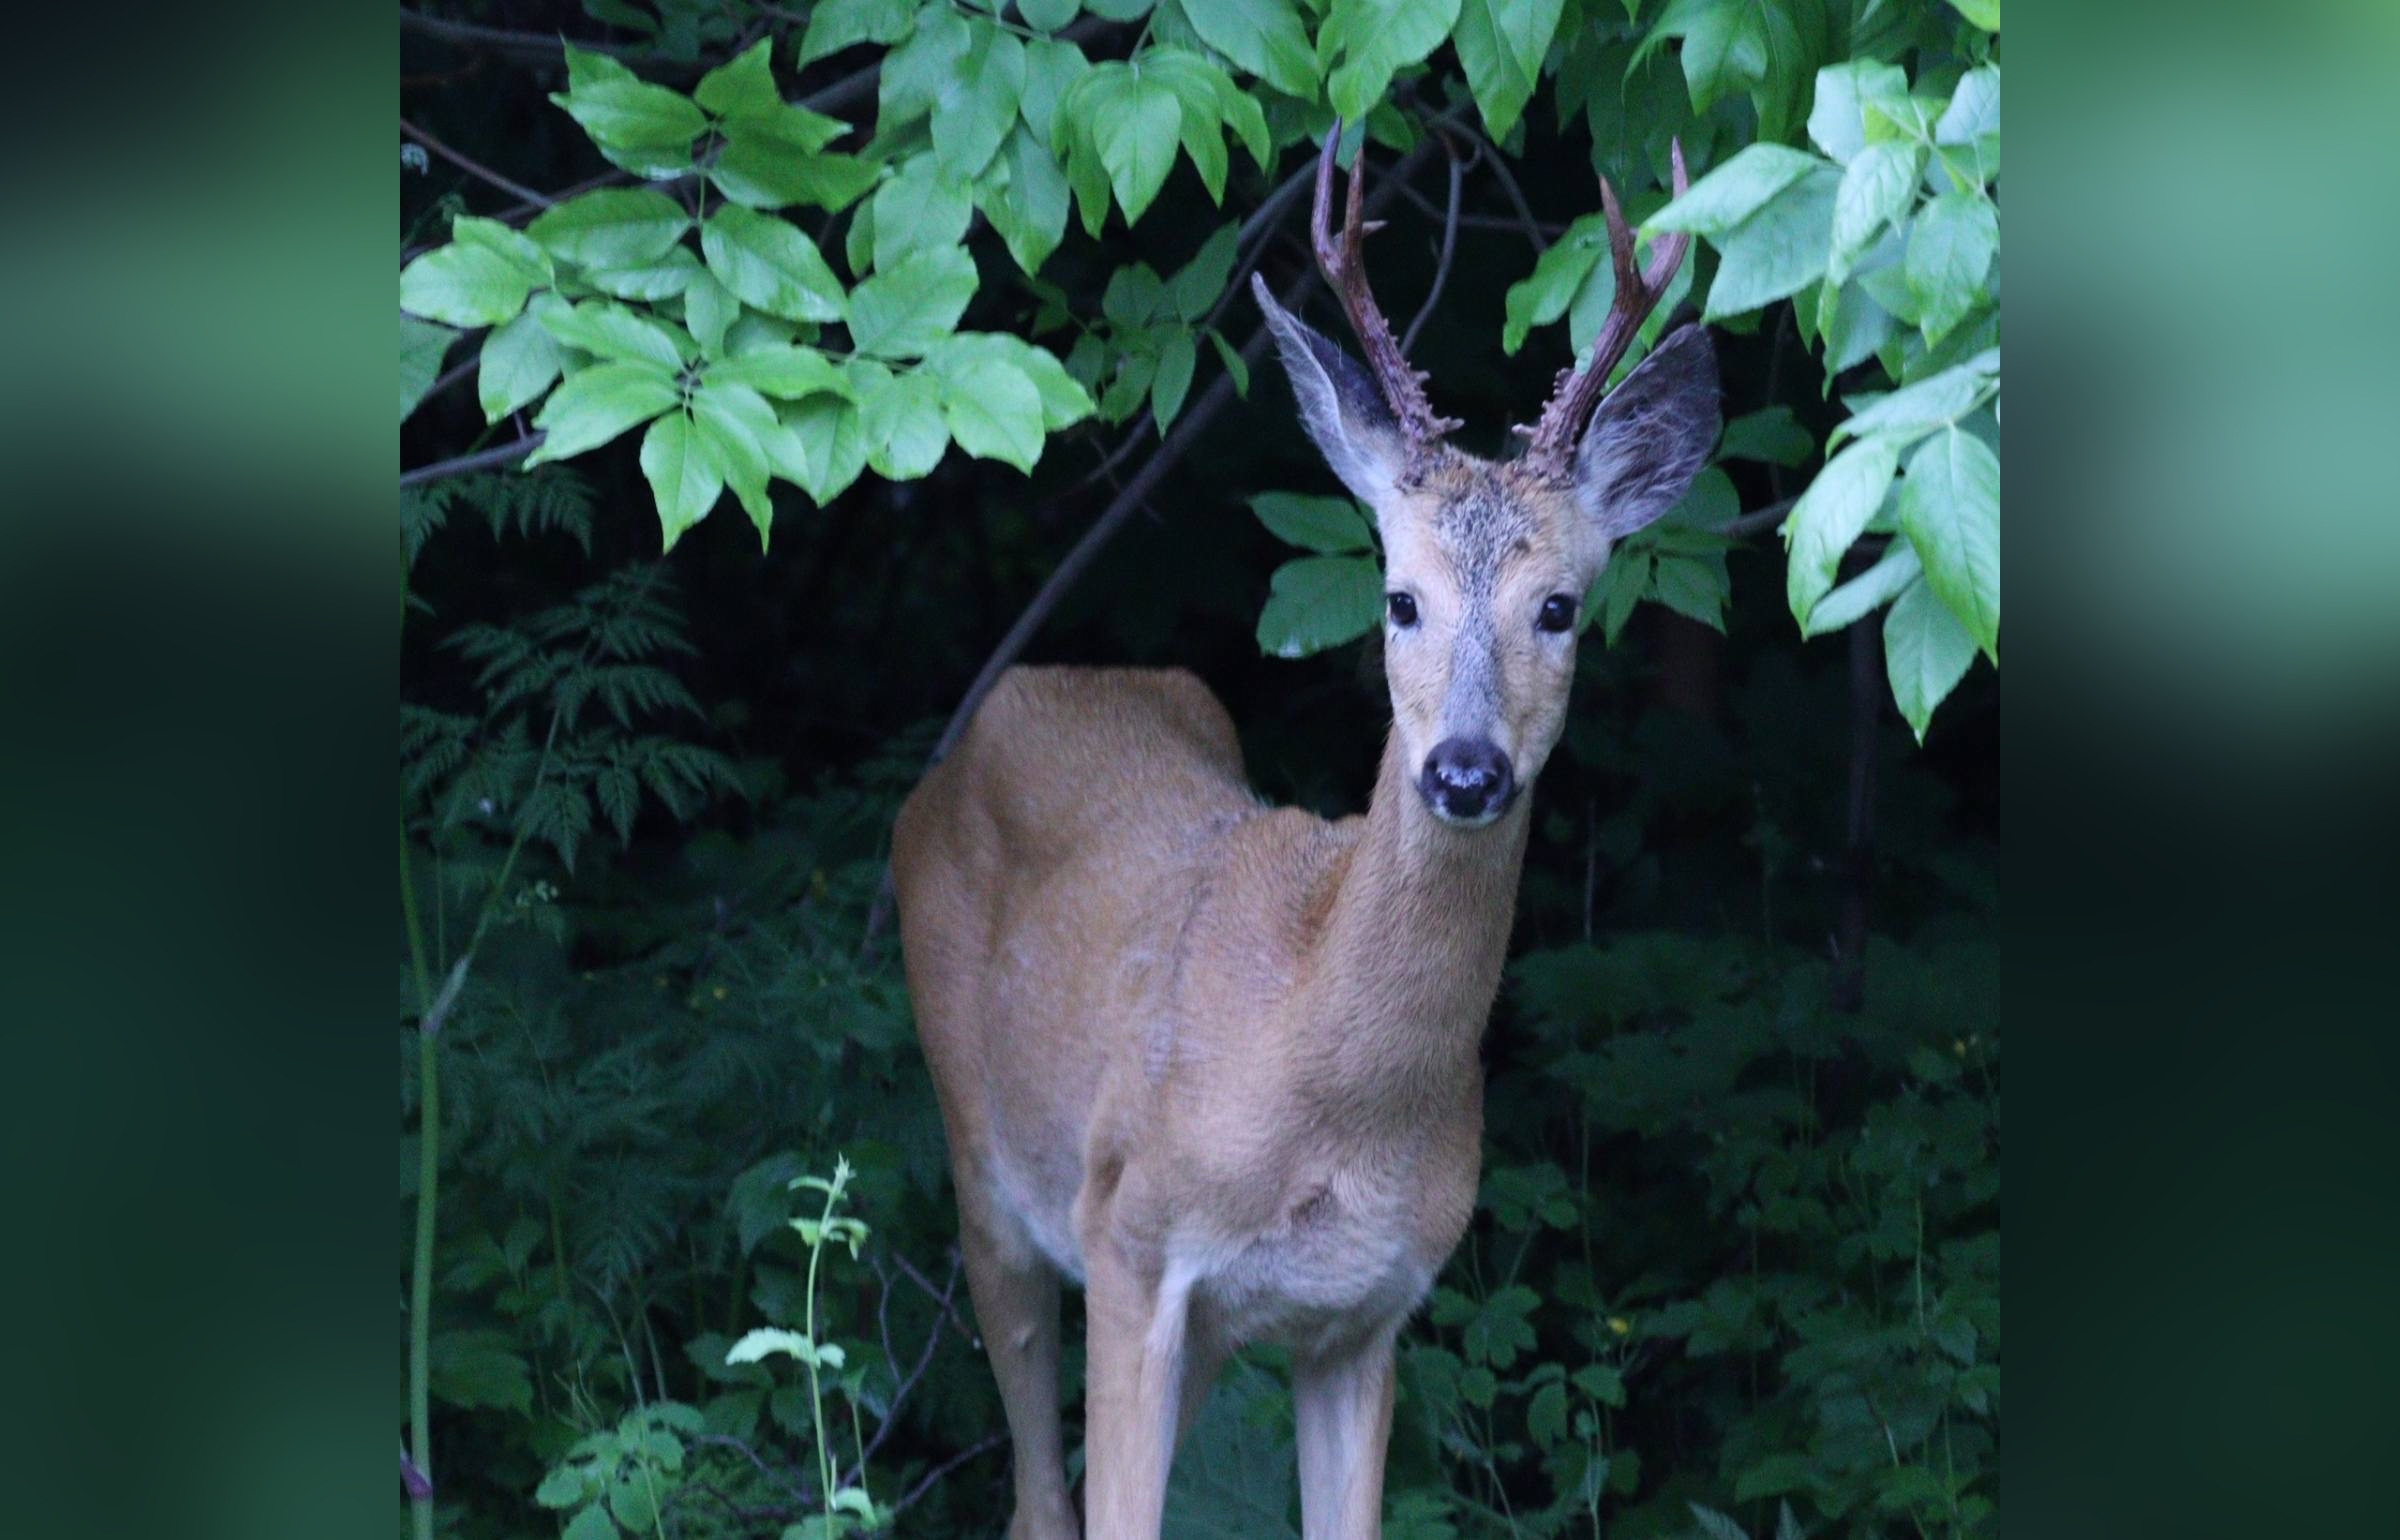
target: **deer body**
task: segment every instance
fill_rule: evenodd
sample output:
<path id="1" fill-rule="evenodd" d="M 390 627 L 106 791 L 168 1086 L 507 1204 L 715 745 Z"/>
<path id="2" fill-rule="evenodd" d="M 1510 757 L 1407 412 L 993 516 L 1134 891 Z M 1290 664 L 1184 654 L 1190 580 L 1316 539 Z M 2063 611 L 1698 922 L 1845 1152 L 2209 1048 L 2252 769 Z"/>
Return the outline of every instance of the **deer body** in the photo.
<path id="1" fill-rule="evenodd" d="M 1231 719 L 1203 685 L 1182 671 L 1016 668 L 1001 677 L 954 752 L 910 796 L 894 833 L 893 866 L 912 1002 L 950 1140 L 969 1283 L 1016 1449 L 1014 1540 L 1073 1540 L 1056 1401 L 1058 1282 L 1073 1278 L 1087 1290 L 1085 1540 L 1156 1540 L 1173 1445 L 1229 1352 L 1248 1341 L 1281 1342 L 1293 1356 L 1304 1530 L 1309 1540 L 1369 1540 L 1379 1533 L 1383 1454 L 1393 1408 L 1393 1338 L 1465 1231 L 1478 1181 L 1482 1110 L 1478 1042 L 1500 978 L 1530 816 L 1523 796 L 1561 730 L 1573 662 L 1573 611 L 1616 538 L 1675 501 L 1716 436 L 1715 374 L 1704 333 L 1675 333 L 1592 415 L 1597 388 L 1571 375 L 1522 460 L 1495 465 L 1449 449 L 1356 271 L 1356 177 L 1344 249 L 1328 233 L 1331 140 L 1319 170 L 1318 248 L 1382 377 L 1378 384 L 1259 289 L 1311 437 L 1378 520 L 1390 593 L 1385 659 L 1395 715 L 1367 814 L 1335 821 L 1262 805 L 1246 786 Z M 1681 251 L 1672 247 L 1645 281 L 1608 194 L 1623 306 L 1654 304 Z M 1639 315 L 1604 332 L 1621 352 Z"/>

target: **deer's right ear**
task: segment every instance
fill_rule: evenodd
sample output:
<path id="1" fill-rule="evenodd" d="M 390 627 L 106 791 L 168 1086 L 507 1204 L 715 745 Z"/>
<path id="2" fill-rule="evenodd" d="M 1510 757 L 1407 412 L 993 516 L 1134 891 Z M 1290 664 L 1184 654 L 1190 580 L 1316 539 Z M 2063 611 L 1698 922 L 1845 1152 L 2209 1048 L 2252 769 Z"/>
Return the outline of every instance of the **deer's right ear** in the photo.
<path id="1" fill-rule="evenodd" d="M 1372 510 L 1382 508 L 1403 468 L 1404 444 L 1395 418 L 1366 370 L 1331 341 L 1293 316 L 1278 303 L 1260 276 L 1252 274 L 1253 291 L 1272 330 L 1307 431 L 1343 484 Z"/>

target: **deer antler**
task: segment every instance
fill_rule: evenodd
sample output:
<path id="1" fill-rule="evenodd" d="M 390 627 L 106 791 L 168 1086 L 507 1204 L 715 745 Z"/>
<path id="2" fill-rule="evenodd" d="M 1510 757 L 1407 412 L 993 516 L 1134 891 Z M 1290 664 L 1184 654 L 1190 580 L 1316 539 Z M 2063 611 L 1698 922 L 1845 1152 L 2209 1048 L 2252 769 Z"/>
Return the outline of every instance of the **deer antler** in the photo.
<path id="1" fill-rule="evenodd" d="M 1656 307 L 1683 260 L 1691 239 L 1689 233 L 1673 233 L 1656 243 L 1647 275 L 1637 267 L 1632 236 L 1610 182 L 1602 175 L 1600 183 L 1615 278 L 1615 294 L 1609 314 L 1580 372 L 1572 364 L 1560 373 L 1537 425 L 1516 430 L 1530 435 L 1527 457 L 1563 464 L 1572 458 L 1578 440 L 1605 392 L 1607 379 L 1651 311 Z M 1671 146 L 1674 196 L 1681 197 L 1688 189 L 1688 177 L 1678 138 Z"/>
<path id="2" fill-rule="evenodd" d="M 1364 233 L 1380 227 L 1380 222 L 1362 222 L 1364 144 L 1348 177 L 1344 225 L 1337 243 L 1330 222 L 1333 183 L 1343 123 L 1336 117 L 1325 139 L 1315 182 L 1312 224 L 1314 251 L 1326 279 L 1340 299 L 1368 365 L 1403 432 L 1411 441 L 1433 441 L 1460 425 L 1459 420 L 1436 416 L 1422 388 L 1426 375 L 1412 370 L 1369 289 L 1361 254 Z"/>

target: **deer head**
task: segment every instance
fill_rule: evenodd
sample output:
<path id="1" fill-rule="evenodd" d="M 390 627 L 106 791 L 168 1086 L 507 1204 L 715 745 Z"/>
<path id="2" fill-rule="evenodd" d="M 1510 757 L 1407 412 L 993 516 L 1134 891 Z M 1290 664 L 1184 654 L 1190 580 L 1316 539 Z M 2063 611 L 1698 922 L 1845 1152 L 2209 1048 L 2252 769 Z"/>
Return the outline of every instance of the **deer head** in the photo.
<path id="1" fill-rule="evenodd" d="M 1314 250 L 1368 360 L 1365 367 L 1281 307 L 1255 275 L 1252 285 L 1276 338 L 1307 431 L 1344 485 L 1374 512 L 1386 560 L 1385 662 L 1400 749 L 1426 806 L 1441 823 L 1470 829 L 1494 823 L 1538 773 L 1561 732 L 1573 671 L 1580 602 L 1617 541 L 1651 523 L 1677 501 L 1703 464 L 1720 428 L 1717 372 L 1710 338 L 1697 324 L 1676 329 L 1611 393 L 1604 385 L 1682 261 L 1689 236 L 1663 239 L 1645 275 L 1612 188 L 1601 179 L 1617 291 L 1611 312 L 1582 367 L 1564 369 L 1519 458 L 1489 462 L 1443 441 L 1457 421 L 1437 416 L 1370 293 L 1361 258 L 1361 174 L 1354 165 L 1339 237 L 1330 226 L 1339 121 L 1328 135 L 1318 168 L 1313 215 Z M 1673 151 L 1675 192 L 1687 186 L 1679 143 Z"/>

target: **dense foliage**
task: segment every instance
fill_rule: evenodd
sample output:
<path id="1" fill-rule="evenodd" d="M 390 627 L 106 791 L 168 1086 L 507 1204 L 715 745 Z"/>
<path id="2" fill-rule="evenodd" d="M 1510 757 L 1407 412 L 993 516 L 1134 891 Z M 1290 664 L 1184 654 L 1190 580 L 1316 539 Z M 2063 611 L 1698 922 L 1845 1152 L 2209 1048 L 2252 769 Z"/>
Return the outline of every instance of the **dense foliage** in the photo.
<path id="1" fill-rule="evenodd" d="M 1195 666 L 1232 704 L 1263 791 L 1333 813 L 1356 808 L 1388 716 L 1374 667 L 1375 537 L 1310 458 L 1259 358 L 1244 276 L 1302 277 L 1307 168 L 1337 112 L 1396 198 L 1373 250 L 1384 303 L 1486 450 L 1596 328 L 1614 290 L 1596 172 L 1643 229 L 1698 236 L 1674 294 L 1720 328 L 1729 423 L 1714 466 L 1601 576 L 1567 736 L 1540 786 L 1513 960 L 1491 1031 L 1489 1147 L 1477 1225 L 1405 1341 L 1387 1520 L 1395 1536 L 1988 1533 L 1998 1528 L 1998 1015 L 1995 698 L 1998 627 L 1998 0 L 1126 0 L 494 3 L 439 16 L 404 12 L 403 501 L 403 1235 L 414 1523 L 470 1536 L 993 1534 L 1006 1515 L 1006 1446 L 955 1258 L 942 1142 L 889 929 L 872 924 L 890 818 L 975 669 L 1093 511 L 1155 455 L 1186 455 L 1051 613 L 1039 655 Z M 1288 1405 L 1271 1352 L 1237 1364 L 1176 1467 L 1174 1534 L 1297 1535 Z M 1694 180 L 1668 198 L 1673 142 Z"/>

